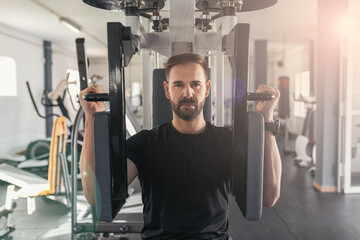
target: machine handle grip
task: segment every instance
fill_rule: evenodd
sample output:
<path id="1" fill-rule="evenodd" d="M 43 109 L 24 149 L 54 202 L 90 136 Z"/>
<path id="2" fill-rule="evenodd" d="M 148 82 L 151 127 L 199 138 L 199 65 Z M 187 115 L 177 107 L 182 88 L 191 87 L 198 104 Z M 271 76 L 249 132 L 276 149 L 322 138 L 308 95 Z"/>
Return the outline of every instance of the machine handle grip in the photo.
<path id="1" fill-rule="evenodd" d="M 274 99 L 275 99 L 275 95 L 270 93 L 247 93 L 247 101 L 270 101 Z"/>
<path id="2" fill-rule="evenodd" d="M 83 96 L 85 97 L 83 97 L 85 101 L 96 101 L 94 102 L 101 101 L 109 101 L 109 94 L 107 93 L 90 93 L 85 95 Z"/>

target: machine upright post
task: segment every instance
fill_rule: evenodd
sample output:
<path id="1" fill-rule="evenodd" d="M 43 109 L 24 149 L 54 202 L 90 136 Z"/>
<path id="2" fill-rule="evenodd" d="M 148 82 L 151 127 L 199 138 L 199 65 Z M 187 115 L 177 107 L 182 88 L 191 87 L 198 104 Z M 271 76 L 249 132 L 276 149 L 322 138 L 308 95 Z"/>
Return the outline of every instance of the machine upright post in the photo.
<path id="1" fill-rule="evenodd" d="M 194 44 L 195 38 L 195 32 L 194 28 L 195 20 L 195 6 L 193 0 L 184 0 L 182 1 L 169 1 L 170 7 L 170 17 L 171 19 L 170 24 L 169 39 L 169 43 L 170 57 L 178 54 L 195 52 Z"/>
<path id="2" fill-rule="evenodd" d="M 152 70 L 151 61 L 151 51 L 149 50 L 143 50 L 141 54 L 142 58 L 142 62 L 143 66 L 142 71 L 143 75 L 142 76 L 142 91 L 143 99 L 142 103 L 143 107 L 143 128 L 146 129 L 151 129 L 152 125 L 152 104 L 151 106 L 152 100 L 152 73 L 151 68 Z M 151 21 L 148 21 L 147 28 L 148 32 L 151 28 Z M 156 58 L 157 53 L 154 53 L 155 57 L 155 66 L 157 61 L 157 56 Z"/>
<path id="3" fill-rule="evenodd" d="M 142 51 L 143 73 L 142 82 L 143 90 L 142 88 L 143 100 L 143 128 L 146 129 L 151 129 L 152 125 L 152 105 L 151 107 L 152 99 L 152 85 L 151 62 L 150 51 Z"/>
<path id="4" fill-rule="evenodd" d="M 234 161 L 233 172 L 235 170 L 233 182 L 233 191 L 237 203 L 245 216 L 244 212 L 246 208 L 246 188 L 247 172 L 247 99 L 248 77 L 248 65 L 249 43 L 249 24 L 238 24 L 229 35 L 233 35 L 232 39 L 233 49 L 233 55 L 231 61 L 233 73 L 233 133 L 237 133 L 233 140 L 234 158 L 238 159 L 240 160 Z"/>
<path id="5" fill-rule="evenodd" d="M 46 94 L 52 91 L 52 47 L 51 42 L 47 41 L 43 41 L 44 57 L 45 61 L 44 66 L 44 90 Z M 46 137 L 51 137 L 52 131 L 53 121 L 53 117 L 48 117 L 50 118 L 46 118 Z M 45 107 L 45 116 L 51 115 L 53 114 L 52 109 L 51 107 Z"/>
<path id="6" fill-rule="evenodd" d="M 218 51 L 216 51 L 216 96 L 216 100 L 215 104 L 216 110 L 216 125 L 219 126 L 224 126 L 224 102 L 225 104 L 224 97 L 224 57 L 220 47 Z"/>
<path id="7" fill-rule="evenodd" d="M 75 118 L 71 134 L 71 147 L 72 145 L 71 152 L 72 159 L 71 166 L 71 227 L 71 232 L 72 234 L 71 239 L 76 240 L 76 233 L 79 232 L 77 220 L 77 189 L 78 156 L 78 152 L 77 145 L 79 132 L 78 131 L 81 119 L 84 119 L 84 112 L 81 106 L 80 107 Z M 85 40 L 82 38 L 76 40 L 76 45 L 78 65 L 80 84 L 80 91 L 85 89 L 88 87 L 87 74 L 88 70 L 87 65 L 87 59 L 85 51 L 85 45 L 84 47 Z"/>
<path id="8" fill-rule="evenodd" d="M 248 101 L 267 101 L 275 98 L 274 94 L 262 93 L 248 93 L 249 53 L 249 24 L 237 24 L 231 32 L 226 36 L 225 43 L 225 49 L 226 53 L 230 58 L 230 62 L 233 73 L 233 114 L 232 118 L 233 126 L 233 148 L 232 171 L 232 193 L 245 218 L 248 220 L 256 221 L 260 219 L 262 211 L 263 185 L 264 134 L 264 120 L 261 114 L 257 112 L 248 112 Z"/>
<path id="9" fill-rule="evenodd" d="M 249 53 L 249 24 L 237 24 L 231 32 L 225 37 L 225 54 L 229 56 L 233 74 L 233 112 L 232 116 L 233 128 L 233 150 L 231 186 L 233 195 L 245 218 L 248 218 L 248 208 L 257 210 L 254 218 L 252 209 L 250 215 L 252 220 L 259 218 L 258 213 L 261 215 L 261 206 L 256 206 L 253 208 L 253 203 L 248 201 L 248 194 L 251 189 L 247 189 L 249 184 L 255 176 L 248 175 L 249 167 L 253 167 L 252 163 L 248 166 L 248 119 L 248 109 L 247 102 L 249 99 L 254 100 L 261 97 L 256 94 L 248 94 L 248 75 L 249 69 L 248 65 Z M 262 173 L 258 171 L 259 178 L 262 178 Z M 262 197 L 254 194 L 255 198 Z M 262 191 L 262 182 L 261 184 L 260 191 Z M 259 162 L 260 167 L 263 165 Z M 257 200 L 255 205 L 259 203 Z"/>
<path id="10" fill-rule="evenodd" d="M 112 182 L 116 183 L 117 187 L 112 189 L 113 213 L 116 214 L 121 207 L 117 204 L 127 198 L 127 176 L 126 145 L 125 100 L 125 93 L 124 70 L 125 64 L 123 42 L 124 38 L 123 34 L 125 29 L 121 23 L 108 23 L 108 46 L 109 80 L 109 90 L 110 112 L 110 142 L 111 156 Z"/>

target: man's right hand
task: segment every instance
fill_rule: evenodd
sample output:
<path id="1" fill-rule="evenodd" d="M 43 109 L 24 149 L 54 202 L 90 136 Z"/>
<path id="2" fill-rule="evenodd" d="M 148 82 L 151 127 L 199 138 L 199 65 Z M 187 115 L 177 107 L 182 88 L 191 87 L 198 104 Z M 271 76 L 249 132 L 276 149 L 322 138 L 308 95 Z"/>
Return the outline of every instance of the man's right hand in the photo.
<path id="1" fill-rule="evenodd" d="M 106 107 L 104 103 L 105 102 L 88 102 L 84 100 L 84 95 L 88 94 L 89 93 L 104 93 L 104 92 L 100 85 L 92 85 L 94 86 L 89 86 L 89 87 L 81 91 L 79 96 L 81 105 L 87 117 L 92 117 L 95 113 L 99 112 L 103 112 L 106 111 Z"/>

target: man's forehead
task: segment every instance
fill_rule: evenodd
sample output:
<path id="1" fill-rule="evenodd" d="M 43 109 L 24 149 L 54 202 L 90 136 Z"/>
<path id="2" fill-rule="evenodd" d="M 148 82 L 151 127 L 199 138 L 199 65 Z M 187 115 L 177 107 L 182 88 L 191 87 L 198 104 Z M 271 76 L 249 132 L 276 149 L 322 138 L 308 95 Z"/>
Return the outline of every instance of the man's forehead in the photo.
<path id="1" fill-rule="evenodd" d="M 185 64 L 180 64 L 173 66 L 170 70 L 169 74 L 169 78 L 173 80 L 188 80 L 188 78 L 194 78 L 191 80 L 202 80 L 205 78 L 205 74 L 203 69 L 201 65 L 197 63 L 187 63 Z"/>

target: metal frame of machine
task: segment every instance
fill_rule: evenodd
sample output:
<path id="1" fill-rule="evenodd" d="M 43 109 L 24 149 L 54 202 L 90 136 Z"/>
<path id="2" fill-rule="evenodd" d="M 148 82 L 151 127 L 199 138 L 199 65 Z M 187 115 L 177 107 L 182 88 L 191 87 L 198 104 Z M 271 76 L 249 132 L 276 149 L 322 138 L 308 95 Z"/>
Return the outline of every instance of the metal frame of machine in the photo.
<path id="1" fill-rule="evenodd" d="M 127 19 L 126 27 L 119 23 L 108 23 L 108 53 L 110 82 L 108 95 L 92 95 L 87 98 L 94 101 L 105 100 L 110 100 L 109 133 L 110 154 L 107 160 L 111 168 L 107 170 L 110 175 L 110 185 L 111 206 L 105 216 L 100 210 L 100 221 L 111 221 L 124 203 L 127 196 L 127 182 L 125 145 L 126 135 L 124 85 L 124 69 L 129 63 L 133 55 L 141 49 L 153 50 L 158 53 L 167 57 L 181 53 L 192 52 L 203 55 L 211 51 L 221 55 L 229 57 L 233 73 L 233 84 L 234 88 L 233 101 L 233 139 L 234 155 L 232 163 L 233 168 L 232 177 L 232 192 L 245 218 L 249 220 L 259 220 L 262 208 L 262 167 L 263 155 L 253 156 L 259 150 L 247 144 L 250 136 L 248 132 L 252 126 L 248 124 L 247 114 L 247 101 L 270 100 L 274 95 L 249 93 L 248 92 L 249 24 L 237 24 L 236 13 L 242 11 L 252 11 L 274 5 L 278 0 L 254 0 L 250 1 L 240 0 L 232 0 L 196 1 L 197 10 L 193 0 L 179 1 L 168 1 L 169 7 L 170 20 L 161 18 L 160 9 L 165 6 L 165 1 L 109 0 L 82 0 L 86 3 L 95 7 L 111 10 L 124 11 Z M 77 224 L 75 207 L 72 219 L 72 224 L 73 237 L 76 233 L 85 232 L 111 232 L 126 233 L 141 230 L 139 223 L 119 223 Z M 150 19 L 153 23 L 154 32 L 146 32 L 139 20 L 140 16 Z M 222 20 L 216 32 L 207 32 L 213 27 L 209 27 L 211 22 L 218 18 Z M 259 125 L 263 124 L 262 117 L 254 116 Z M 76 206 L 76 192 L 73 184 L 73 202 Z M 200 20 L 195 18 L 196 11 L 202 11 Z M 263 136 L 259 135 L 258 142 L 263 144 Z M 73 161 L 73 174 L 76 168 L 77 161 Z M 254 166 L 254 161 L 248 161 L 253 157 L 258 159 Z M 212 17 L 209 12 L 217 12 Z M 111 183 L 120 183 L 118 187 Z M 95 169 L 98 167 L 95 159 Z M 105 208 L 97 206 L 98 210 Z M 152 12 L 151 16 L 146 12 Z"/>

